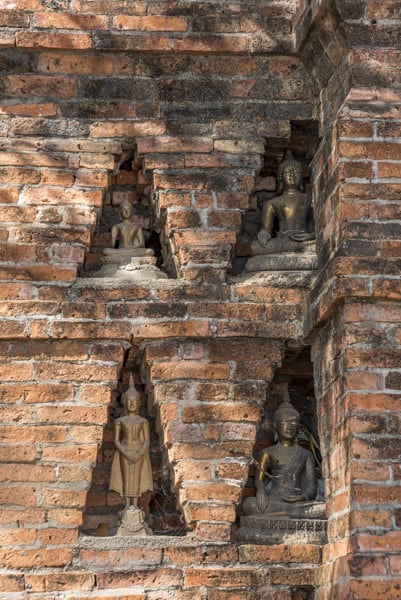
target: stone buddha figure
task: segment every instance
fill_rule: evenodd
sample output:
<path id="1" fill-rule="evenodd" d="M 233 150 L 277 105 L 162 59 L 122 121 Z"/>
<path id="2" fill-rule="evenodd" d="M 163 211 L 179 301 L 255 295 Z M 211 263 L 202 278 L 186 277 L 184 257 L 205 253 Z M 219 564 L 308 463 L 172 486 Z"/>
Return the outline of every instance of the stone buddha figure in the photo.
<path id="1" fill-rule="evenodd" d="M 243 504 L 244 515 L 265 515 L 270 518 L 277 517 L 317 519 L 325 519 L 325 502 L 314 502 L 317 490 L 317 480 L 315 472 L 315 463 L 312 453 L 295 442 L 300 424 L 300 415 L 290 402 L 284 401 L 274 413 L 274 425 L 279 441 L 274 445 L 262 450 L 255 480 L 256 492 L 256 497 L 246 498 Z M 269 482 L 265 488 L 266 478 Z"/>
<path id="2" fill-rule="evenodd" d="M 278 169 L 278 187 L 279 195 L 267 200 L 263 204 L 261 219 L 261 227 L 257 235 L 257 239 L 252 242 L 250 246 L 251 257 L 244 268 L 248 272 L 270 270 L 294 270 L 306 268 L 314 268 L 313 260 L 315 250 L 312 207 L 309 196 L 302 191 L 302 166 L 288 150 Z M 278 226 L 276 237 L 272 235 L 276 226 Z"/>
<path id="3" fill-rule="evenodd" d="M 113 226 L 111 232 L 111 248 L 107 248 L 103 250 L 103 265 L 100 271 L 96 276 L 105 277 L 153 279 L 165 278 L 168 276 L 156 267 L 156 258 L 152 249 L 145 247 L 145 240 L 142 228 L 132 221 L 133 213 L 133 205 L 127 198 L 119 204 L 119 209 L 121 221 Z"/>
<path id="4" fill-rule="evenodd" d="M 112 464 L 109 488 L 115 491 L 124 497 L 125 507 L 120 516 L 121 524 L 116 535 L 142 535 L 151 532 L 144 522 L 144 513 L 138 506 L 138 499 L 144 493 L 153 489 L 152 471 L 149 454 L 150 436 L 148 420 L 138 414 L 141 400 L 141 396 L 135 387 L 131 373 L 128 389 L 122 397 L 124 411 L 122 416 L 115 421 L 114 432 L 114 439 L 115 451 Z"/>
<path id="5" fill-rule="evenodd" d="M 132 222 L 133 212 L 133 206 L 129 200 L 125 199 L 120 203 L 119 210 L 122 221 L 112 227 L 111 233 L 112 243 L 112 248 L 116 248 L 117 241 L 119 244 L 119 249 L 136 249 L 135 255 L 139 256 L 148 255 L 152 256 L 154 253 L 152 249 L 145 249 L 145 243 L 143 230 Z"/>

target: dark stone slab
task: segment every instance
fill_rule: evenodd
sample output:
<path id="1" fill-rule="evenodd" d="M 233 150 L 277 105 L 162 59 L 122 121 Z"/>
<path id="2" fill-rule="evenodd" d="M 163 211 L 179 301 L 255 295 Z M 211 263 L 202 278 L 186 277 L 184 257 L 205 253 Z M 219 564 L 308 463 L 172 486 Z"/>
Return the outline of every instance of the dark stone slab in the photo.
<path id="1" fill-rule="evenodd" d="M 260 255 L 251 257 L 247 262 L 245 269 L 247 273 L 254 272 L 281 271 L 296 271 L 300 270 L 305 271 L 311 271 L 317 269 L 317 256 L 314 254 L 297 254 L 282 254 Z"/>
<path id="2" fill-rule="evenodd" d="M 244 516 L 240 518 L 240 526 L 235 533 L 235 537 L 236 541 L 254 544 L 268 544 L 273 545 L 285 543 L 286 544 L 323 544 L 327 542 L 327 521 L 322 519 L 300 519 L 278 518 L 271 518 L 255 515 L 257 516 Z"/>

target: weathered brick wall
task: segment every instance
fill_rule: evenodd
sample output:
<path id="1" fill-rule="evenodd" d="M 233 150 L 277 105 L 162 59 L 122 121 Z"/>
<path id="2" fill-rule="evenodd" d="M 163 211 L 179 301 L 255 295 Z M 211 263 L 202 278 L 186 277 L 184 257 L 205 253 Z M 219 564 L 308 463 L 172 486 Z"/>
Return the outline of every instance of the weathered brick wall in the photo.
<path id="1" fill-rule="evenodd" d="M 356 3 L 338 2 L 338 8 L 345 21 L 341 29 L 347 39 L 352 87 L 321 147 L 321 154 L 315 158 L 315 176 L 319 255 L 323 271 L 312 302 L 315 317 L 326 323 L 314 346 L 316 384 L 321 406 L 320 430 L 326 464 L 330 544 L 323 553 L 323 568 L 318 598 L 345 597 L 365 599 L 379 597 L 396 598 L 399 594 L 399 525 L 398 521 L 399 501 L 398 473 L 399 467 L 399 414 L 397 386 L 399 344 L 397 338 L 399 315 L 399 255 L 400 215 L 397 201 L 400 192 L 398 173 L 401 153 L 399 119 L 400 96 L 396 61 L 399 29 L 397 8 L 391 3 Z"/>
<path id="2" fill-rule="evenodd" d="M 140 2 L 80 0 L 52 2 L 30 1 L 4 5 L 0 67 L 4 73 L 0 122 L 0 191 L 1 403 L 1 556 L 3 597 L 72 598 L 108 598 L 230 600 L 269 597 L 284 600 L 303 597 L 317 586 L 319 599 L 399 597 L 399 364 L 399 187 L 400 137 L 397 9 L 389 2 L 268 2 Z M 329 518 L 329 543 L 323 550 L 323 568 L 318 547 L 239 547 L 228 540 L 246 478 L 265 391 L 282 359 L 287 343 L 312 344 Z M 134 345 L 142 357 L 141 374 L 153 400 L 176 494 L 194 543 L 179 550 L 166 541 L 144 551 L 136 548 L 92 550 L 77 543 L 95 464 L 126 350 Z M 316 118 L 323 138 L 313 164 L 319 267 L 316 282 L 300 277 L 258 279 L 226 284 L 226 272 L 244 211 L 265 151 L 265 137 L 283 144 L 290 137 L 291 123 Z M 154 211 L 177 278 L 165 283 L 102 289 L 93 284 L 74 282 L 83 262 L 121 160 L 135 145 L 154 187 Z"/>

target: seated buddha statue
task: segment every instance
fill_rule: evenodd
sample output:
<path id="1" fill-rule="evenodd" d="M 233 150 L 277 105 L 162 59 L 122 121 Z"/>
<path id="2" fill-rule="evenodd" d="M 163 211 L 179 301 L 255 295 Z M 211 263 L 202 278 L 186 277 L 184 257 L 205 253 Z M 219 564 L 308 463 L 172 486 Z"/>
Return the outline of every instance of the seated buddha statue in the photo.
<path id="1" fill-rule="evenodd" d="M 300 424 L 300 415 L 290 402 L 283 402 L 275 412 L 274 417 L 274 425 L 279 441 L 274 445 L 262 450 L 255 480 L 256 497 L 247 497 L 243 504 L 243 510 L 246 515 L 265 515 L 269 517 L 308 518 L 321 519 L 325 518 L 325 502 L 315 502 L 317 490 L 317 482 L 314 459 L 311 452 L 295 442 Z M 266 477 L 270 483 L 265 487 Z"/>
<path id="2" fill-rule="evenodd" d="M 290 256 L 277 262 L 278 266 L 273 266 L 272 270 L 286 269 L 286 263 L 300 264 L 299 260 L 291 260 L 291 255 L 301 253 L 310 253 L 315 251 L 313 224 L 313 216 L 310 197 L 301 190 L 302 178 L 302 165 L 294 159 L 290 151 L 287 151 L 284 159 L 280 165 L 278 173 L 278 188 L 281 193 L 273 198 L 265 200 L 262 208 L 260 229 L 255 240 L 250 244 L 250 252 L 251 256 L 246 266 L 247 271 L 269 270 L 269 265 L 275 265 L 275 260 L 252 259 L 260 255 L 271 255 L 284 254 Z"/>
<path id="3" fill-rule="evenodd" d="M 97 276 L 106 277 L 117 277 L 122 278 L 131 277 L 150 279 L 166 278 L 166 274 L 161 272 L 156 266 L 156 259 L 153 249 L 145 247 L 145 241 L 143 231 L 141 227 L 132 221 L 133 213 L 133 205 L 127 198 L 119 204 L 119 209 L 121 221 L 113 226 L 111 232 L 111 248 L 105 248 L 103 251 L 103 265 Z"/>
<path id="4" fill-rule="evenodd" d="M 125 198 L 118 207 L 122 221 L 112 226 L 111 235 L 112 240 L 111 244 L 113 249 L 126 250 L 133 256 L 154 256 L 154 253 L 152 249 L 146 249 L 144 235 L 141 227 L 132 222 L 133 210 L 133 204 Z"/>

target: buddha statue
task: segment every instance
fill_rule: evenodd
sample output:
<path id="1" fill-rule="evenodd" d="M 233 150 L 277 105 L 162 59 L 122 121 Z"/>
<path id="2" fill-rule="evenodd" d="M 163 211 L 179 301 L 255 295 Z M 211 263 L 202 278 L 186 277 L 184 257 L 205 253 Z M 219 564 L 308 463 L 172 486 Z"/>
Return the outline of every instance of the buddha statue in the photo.
<path id="1" fill-rule="evenodd" d="M 112 227 L 111 233 L 112 243 L 112 248 L 116 248 L 117 241 L 119 244 L 119 249 L 136 249 L 135 255 L 139 256 L 148 255 L 152 256 L 154 253 L 152 249 L 145 249 L 145 244 L 144 235 L 142 229 L 132 222 L 133 212 L 133 208 L 132 203 L 126 199 L 121 202 L 119 206 L 119 210 L 122 221 Z"/>
<path id="2" fill-rule="evenodd" d="M 302 165 L 294 159 L 290 151 L 287 151 L 278 171 L 278 187 L 279 195 L 264 201 L 261 214 L 261 226 L 256 239 L 250 245 L 250 257 L 245 268 L 247 272 L 269 270 L 285 270 L 301 268 L 304 262 L 309 269 L 311 261 L 301 261 L 297 255 L 305 253 L 309 255 L 315 251 L 315 235 L 313 231 L 313 216 L 310 198 L 301 190 L 302 180 Z M 270 255 L 282 255 L 275 259 Z"/>
<path id="3" fill-rule="evenodd" d="M 300 422 L 300 414 L 289 401 L 284 401 L 274 413 L 274 426 L 279 440 L 275 445 L 262 449 L 255 481 L 256 497 L 246 498 L 243 504 L 243 510 L 246 515 L 265 515 L 269 517 L 306 518 L 325 519 L 325 502 L 315 502 L 317 490 L 317 482 L 314 459 L 312 453 L 296 443 Z M 266 477 L 269 482 L 265 488 Z"/>
<path id="4" fill-rule="evenodd" d="M 113 226 L 111 232 L 111 248 L 107 248 L 103 250 L 103 265 L 100 271 L 95 275 L 98 277 L 107 277 L 153 279 L 165 278 L 168 276 L 156 267 L 156 258 L 152 249 L 145 247 L 145 240 L 142 228 L 132 221 L 133 213 L 133 205 L 128 199 L 124 199 L 119 206 L 121 221 Z"/>
<path id="5" fill-rule="evenodd" d="M 149 454 L 150 436 L 148 420 L 138 414 L 141 398 L 139 392 L 136 390 L 131 373 L 128 389 L 122 397 L 124 411 L 122 416 L 115 421 L 114 430 L 114 439 L 115 451 L 112 464 L 109 488 L 124 496 L 125 504 L 124 510 L 119 514 L 121 523 L 116 535 L 136 535 L 149 533 L 150 529 L 145 525 L 143 512 L 138 506 L 138 500 L 142 494 L 153 489 L 152 472 Z"/>

